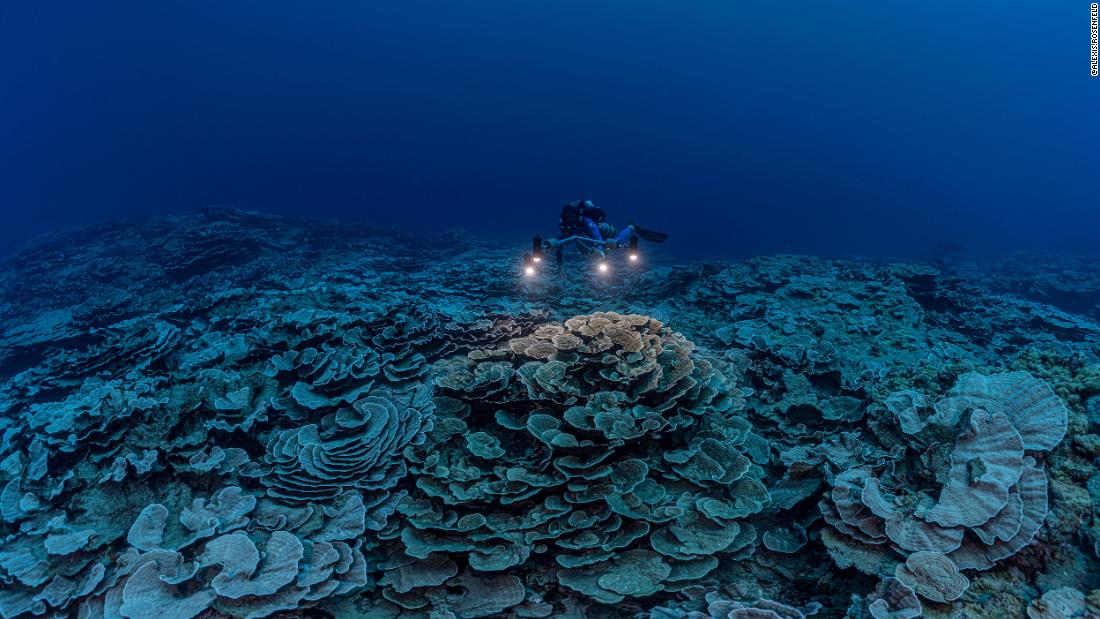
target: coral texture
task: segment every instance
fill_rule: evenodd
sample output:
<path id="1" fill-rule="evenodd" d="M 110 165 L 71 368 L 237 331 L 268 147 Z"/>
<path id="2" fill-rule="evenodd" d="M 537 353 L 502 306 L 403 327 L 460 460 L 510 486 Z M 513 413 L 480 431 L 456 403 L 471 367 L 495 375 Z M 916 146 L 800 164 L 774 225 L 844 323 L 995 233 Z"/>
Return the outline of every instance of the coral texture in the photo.
<path id="1" fill-rule="evenodd" d="M 1024 260 L 950 265 L 780 256 L 673 266 L 652 255 L 643 270 L 623 264 L 596 281 L 571 271 L 518 278 L 515 251 L 455 232 L 435 237 L 209 208 L 195 215 L 110 223 L 40 237 L 0 264 L 0 617 L 394 618 L 551 617 L 743 618 L 1086 617 L 1100 613 L 1100 487 L 1100 332 L 1091 267 L 1058 257 L 1063 273 Z"/>

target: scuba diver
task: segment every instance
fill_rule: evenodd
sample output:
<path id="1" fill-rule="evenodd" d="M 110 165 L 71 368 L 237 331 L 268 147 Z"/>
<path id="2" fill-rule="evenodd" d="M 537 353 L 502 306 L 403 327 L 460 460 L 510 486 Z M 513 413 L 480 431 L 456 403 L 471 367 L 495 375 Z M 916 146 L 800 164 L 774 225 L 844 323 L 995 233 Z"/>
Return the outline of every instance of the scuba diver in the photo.
<path id="1" fill-rule="evenodd" d="M 640 228 L 632 223 L 620 231 L 606 221 L 606 215 L 603 209 L 595 206 L 590 200 L 580 200 L 564 205 L 559 218 L 559 235 L 554 245 L 556 261 L 561 264 L 565 245 L 575 243 L 582 251 L 602 257 L 606 256 L 606 249 L 626 246 L 636 236 L 652 242 L 661 243 L 667 239 L 667 234 L 652 231 Z"/>

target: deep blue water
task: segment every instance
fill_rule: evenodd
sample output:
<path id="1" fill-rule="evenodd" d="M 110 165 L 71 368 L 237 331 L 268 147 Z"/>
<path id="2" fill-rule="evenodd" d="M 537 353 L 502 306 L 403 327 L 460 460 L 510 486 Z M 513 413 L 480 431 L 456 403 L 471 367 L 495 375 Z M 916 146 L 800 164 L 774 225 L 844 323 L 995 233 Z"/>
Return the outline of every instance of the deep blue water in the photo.
<path id="1" fill-rule="evenodd" d="M 522 2 L 188 2 L 6 2 L 0 4 L 0 195 L 5 220 L 0 241 L 5 250 L 43 230 L 125 215 L 176 212 L 211 204 L 286 213 L 327 215 L 434 231 L 457 225 L 483 236 L 522 239 L 535 231 L 552 232 L 560 203 L 581 197 L 594 199 L 618 222 L 631 220 L 673 233 L 672 249 L 688 254 L 825 253 L 921 254 L 945 239 L 976 253 L 1032 249 L 1091 249 L 1100 230 L 1100 79 L 1089 77 L 1088 2 L 1073 0 L 1043 3 L 940 0 L 844 3 L 588 1 Z"/>

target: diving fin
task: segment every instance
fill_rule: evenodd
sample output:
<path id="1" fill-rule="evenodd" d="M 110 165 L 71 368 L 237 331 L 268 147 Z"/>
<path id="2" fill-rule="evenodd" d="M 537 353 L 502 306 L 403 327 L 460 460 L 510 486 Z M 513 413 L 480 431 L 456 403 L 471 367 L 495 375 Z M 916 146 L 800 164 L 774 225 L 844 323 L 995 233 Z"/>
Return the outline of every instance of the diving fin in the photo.
<path id="1" fill-rule="evenodd" d="M 635 225 L 634 227 L 634 231 L 641 239 L 654 243 L 662 243 L 667 240 L 668 234 L 645 229 Z"/>

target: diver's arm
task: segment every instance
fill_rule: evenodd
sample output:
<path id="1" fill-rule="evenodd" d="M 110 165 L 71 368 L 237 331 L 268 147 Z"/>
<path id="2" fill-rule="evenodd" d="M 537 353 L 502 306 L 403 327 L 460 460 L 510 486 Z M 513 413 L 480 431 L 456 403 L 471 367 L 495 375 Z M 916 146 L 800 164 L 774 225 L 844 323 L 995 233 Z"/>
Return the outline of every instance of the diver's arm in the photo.
<path id="1" fill-rule="evenodd" d="M 582 218 L 582 222 L 590 238 L 593 239 L 602 241 L 603 239 L 598 226 L 593 220 L 587 217 Z"/>
<path id="2" fill-rule="evenodd" d="M 604 244 L 603 246 L 604 240 L 599 228 L 593 220 L 585 216 L 581 221 L 587 230 L 590 238 L 598 242 L 599 243 L 590 250 L 600 255 L 601 257 L 605 255 Z"/>

